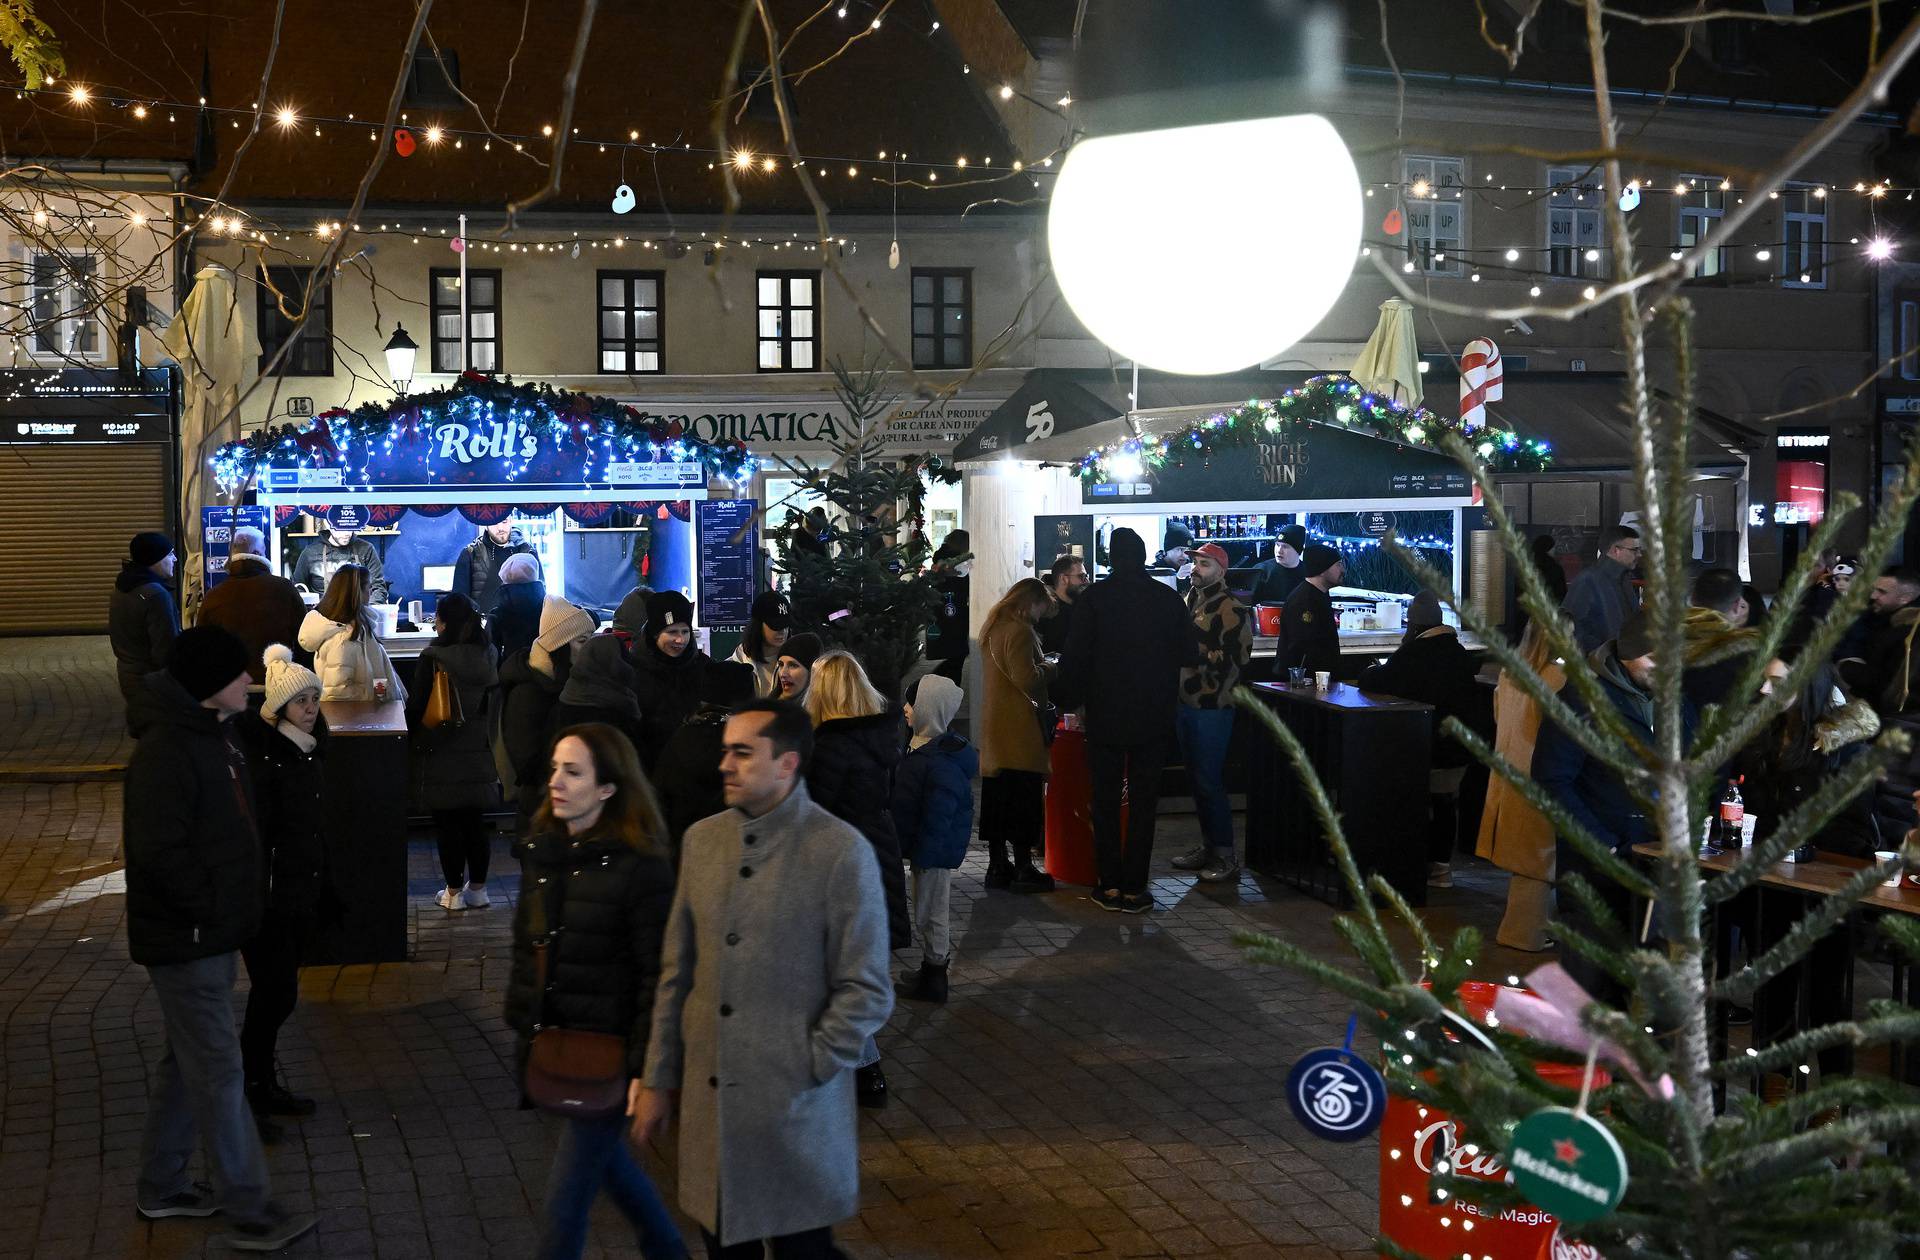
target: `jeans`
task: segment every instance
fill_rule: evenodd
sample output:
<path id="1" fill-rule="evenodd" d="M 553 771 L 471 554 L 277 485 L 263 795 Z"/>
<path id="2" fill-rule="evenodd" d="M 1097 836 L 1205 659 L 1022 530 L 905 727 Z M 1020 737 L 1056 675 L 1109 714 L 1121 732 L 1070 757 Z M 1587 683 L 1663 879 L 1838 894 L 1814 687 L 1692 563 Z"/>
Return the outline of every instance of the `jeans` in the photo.
<path id="1" fill-rule="evenodd" d="M 550 1175 L 545 1206 L 545 1222 L 537 1256 L 544 1260 L 577 1260 L 585 1251 L 591 1208 L 603 1188 L 635 1229 L 640 1251 L 647 1260 L 681 1260 L 689 1253 L 662 1198 L 626 1143 L 627 1117 L 617 1114 L 603 1119 L 567 1119 Z"/>
<path id="2" fill-rule="evenodd" d="M 140 1202 L 154 1203 L 191 1189 L 190 1162 L 203 1142 L 222 1210 L 236 1223 L 265 1222 L 269 1198 L 268 1171 L 255 1122 L 245 1098 L 241 1048 L 234 1027 L 231 1000 L 239 959 L 236 951 L 190 962 L 147 967 L 163 1017 L 166 1045 L 153 1081 L 142 1144 L 142 1168 L 136 1192 Z"/>
<path id="3" fill-rule="evenodd" d="M 988 848 L 990 868 L 1009 866 L 1009 847 L 1012 853 L 1012 865 L 1030 866 L 1034 852 L 1044 848 L 1046 777 L 1037 772 L 1003 769 L 982 778 L 980 833 Z"/>
<path id="4" fill-rule="evenodd" d="M 297 1005 L 299 962 L 310 922 L 304 915 L 268 912 L 257 935 L 241 948 L 251 986 L 240 1036 L 245 1081 L 249 1084 L 273 1082 L 276 1076 L 274 1066 L 278 1032 Z"/>
<path id="5" fill-rule="evenodd" d="M 1140 894 L 1146 891 L 1157 814 L 1160 774 L 1166 763 L 1166 748 L 1160 743 L 1133 745 L 1106 744 L 1089 741 L 1088 751 L 1092 798 L 1091 807 L 1100 889 L 1116 889 L 1123 894 Z M 1123 792 L 1129 815 L 1124 838 L 1120 829 Z"/>
<path id="6" fill-rule="evenodd" d="M 491 837 L 486 827 L 482 808 L 472 808 L 432 811 L 439 854 L 447 887 L 457 889 L 468 883 L 482 886 L 486 881 L 489 868 Z"/>
<path id="7" fill-rule="evenodd" d="M 948 962 L 951 948 L 949 928 L 949 890 L 954 872 L 950 869 L 921 867 L 916 864 L 913 868 L 912 907 L 915 924 L 920 934 L 924 963 L 942 966 Z"/>
<path id="8" fill-rule="evenodd" d="M 1224 773 L 1236 715 L 1232 708 L 1206 709 L 1181 705 L 1176 714 L 1176 728 L 1193 795 L 1205 846 L 1232 862 L 1236 853 L 1230 800 L 1225 784 Z"/>
<path id="9" fill-rule="evenodd" d="M 748 1240 L 721 1247 L 717 1237 L 702 1229 L 708 1260 L 762 1260 L 770 1247 L 771 1260 L 844 1260 L 845 1254 L 834 1244 L 830 1226 L 762 1240 Z"/>

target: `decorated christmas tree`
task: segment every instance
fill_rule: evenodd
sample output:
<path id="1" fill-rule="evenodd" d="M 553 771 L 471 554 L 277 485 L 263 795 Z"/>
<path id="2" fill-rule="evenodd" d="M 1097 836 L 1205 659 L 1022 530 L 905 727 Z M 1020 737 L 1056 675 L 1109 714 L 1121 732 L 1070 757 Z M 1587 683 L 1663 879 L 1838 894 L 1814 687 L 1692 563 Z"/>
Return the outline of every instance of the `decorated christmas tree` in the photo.
<path id="1" fill-rule="evenodd" d="M 790 576 L 790 596 L 798 628 L 818 633 L 829 645 L 845 648 L 859 658 L 875 685 L 892 698 L 899 698 L 903 677 L 918 658 L 922 637 L 942 598 L 926 568 L 933 549 L 925 533 L 924 506 L 927 487 L 935 480 L 953 484 L 960 475 L 938 456 L 919 453 L 879 459 L 884 442 L 883 421 L 898 400 L 884 368 L 866 366 L 856 371 L 837 361 L 832 364 L 837 395 L 853 423 L 853 434 L 824 466 L 793 464 L 805 496 L 827 508 L 811 519 L 790 507 L 785 525 L 773 531 L 778 547 L 777 570 Z"/>

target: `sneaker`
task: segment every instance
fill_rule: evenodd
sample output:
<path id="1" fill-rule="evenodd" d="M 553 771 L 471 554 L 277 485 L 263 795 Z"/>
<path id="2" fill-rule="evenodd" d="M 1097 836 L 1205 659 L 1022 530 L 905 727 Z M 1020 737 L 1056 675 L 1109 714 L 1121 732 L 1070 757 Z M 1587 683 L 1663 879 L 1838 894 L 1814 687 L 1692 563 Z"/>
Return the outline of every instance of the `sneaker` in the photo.
<path id="1" fill-rule="evenodd" d="M 315 1114 L 317 1103 L 311 1098 L 294 1095 L 276 1080 L 251 1083 L 245 1088 L 249 1103 L 256 1115 L 263 1116 L 275 1115 L 305 1117 Z"/>
<path id="2" fill-rule="evenodd" d="M 1205 845 L 1197 846 L 1185 853 L 1172 859 L 1171 864 L 1176 870 L 1202 870 L 1208 865 L 1211 855 L 1210 851 Z"/>
<path id="3" fill-rule="evenodd" d="M 1240 872 L 1240 865 L 1230 857 L 1215 855 L 1198 873 L 1198 879 L 1203 882 L 1215 882 L 1235 880 Z"/>
<path id="4" fill-rule="evenodd" d="M 484 884 L 477 885 L 468 883 L 461 893 L 462 902 L 466 908 L 488 908 L 491 903 Z"/>
<path id="5" fill-rule="evenodd" d="M 1431 888 L 1450 888 L 1454 887 L 1451 865 L 1445 862 L 1429 862 L 1427 884 Z"/>
<path id="6" fill-rule="evenodd" d="M 205 1218 L 218 1214 L 221 1210 L 214 1188 L 206 1183 L 195 1182 L 188 1189 L 151 1203 L 138 1203 L 135 1208 L 139 1216 L 147 1221 L 181 1217 Z"/>
<path id="7" fill-rule="evenodd" d="M 449 888 L 441 891 L 435 898 L 435 903 L 442 908 L 452 911 L 464 909 L 466 904 L 462 890 Z"/>
<path id="8" fill-rule="evenodd" d="M 1104 910 L 1117 912 L 1120 908 L 1121 898 L 1117 890 L 1107 889 L 1096 889 L 1088 894 L 1088 899 Z"/>
<path id="9" fill-rule="evenodd" d="M 313 1230 L 317 1224 L 317 1216 L 310 1213 L 294 1214 L 271 1204 L 264 1219 L 254 1222 L 237 1223 L 232 1231 L 224 1237 L 225 1244 L 234 1250 L 265 1252 L 280 1250 Z"/>
<path id="10" fill-rule="evenodd" d="M 1024 894 L 1054 891 L 1056 882 L 1048 873 L 1028 865 L 1017 867 L 1009 885 L 1010 891 Z"/>
<path id="11" fill-rule="evenodd" d="M 888 1085 L 881 1066 L 878 1062 L 856 1069 L 856 1099 L 859 1107 L 870 1109 L 884 1108 L 888 1101 Z"/>
<path id="12" fill-rule="evenodd" d="M 1009 889 L 1013 878 L 1013 867 L 1009 864 L 996 864 L 990 863 L 984 879 L 984 886 L 988 889 Z"/>
<path id="13" fill-rule="evenodd" d="M 1151 893 L 1136 893 L 1122 894 L 1118 902 L 1117 908 L 1121 913 L 1132 914 L 1146 913 L 1155 909 L 1155 902 Z"/>

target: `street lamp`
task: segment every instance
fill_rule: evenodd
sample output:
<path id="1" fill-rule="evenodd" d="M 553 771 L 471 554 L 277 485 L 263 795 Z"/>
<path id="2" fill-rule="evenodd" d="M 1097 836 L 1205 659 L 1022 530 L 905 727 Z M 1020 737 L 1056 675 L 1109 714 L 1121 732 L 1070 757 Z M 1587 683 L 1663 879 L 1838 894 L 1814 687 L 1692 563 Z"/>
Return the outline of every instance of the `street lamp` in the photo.
<path id="1" fill-rule="evenodd" d="M 403 327 L 397 323 L 395 329 L 385 348 L 385 354 L 390 376 L 399 395 L 405 396 L 413 379 L 418 347 Z"/>
<path id="2" fill-rule="evenodd" d="M 1204 22 L 1175 0 L 1112 0 L 1089 14 L 1075 63 L 1074 114 L 1088 134 L 1068 152 L 1049 199 L 1048 240 L 1054 274 L 1074 314 L 1098 339 L 1141 365 L 1190 375 L 1229 372 L 1276 357 L 1310 330 L 1338 299 L 1359 256 L 1363 203 L 1358 174 L 1343 140 L 1317 109 L 1338 89 L 1339 19 L 1330 6 L 1310 0 L 1210 0 Z"/>

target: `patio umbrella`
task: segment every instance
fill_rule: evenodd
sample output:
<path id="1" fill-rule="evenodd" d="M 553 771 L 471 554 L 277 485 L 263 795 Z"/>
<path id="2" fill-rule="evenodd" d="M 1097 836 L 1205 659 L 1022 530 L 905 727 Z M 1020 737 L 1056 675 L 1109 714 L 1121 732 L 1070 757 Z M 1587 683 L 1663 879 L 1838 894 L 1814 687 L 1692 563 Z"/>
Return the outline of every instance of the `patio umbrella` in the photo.
<path id="1" fill-rule="evenodd" d="M 1401 299 L 1391 297 L 1381 304 L 1378 325 L 1358 356 L 1350 374 L 1362 387 L 1375 394 L 1413 406 L 1421 402 L 1423 394 L 1419 365 L 1420 360 L 1411 304 Z"/>
<path id="2" fill-rule="evenodd" d="M 204 589 L 204 560 L 199 543 L 200 514 L 212 496 L 207 462 L 220 446 L 241 436 L 238 417 L 235 413 L 240 389 L 251 362 L 257 360 L 257 337 L 243 317 L 232 270 L 213 263 L 197 272 L 194 286 L 162 340 L 164 351 L 181 368 L 181 521 L 187 536 L 177 541 L 182 559 L 183 619 L 191 620 Z"/>

